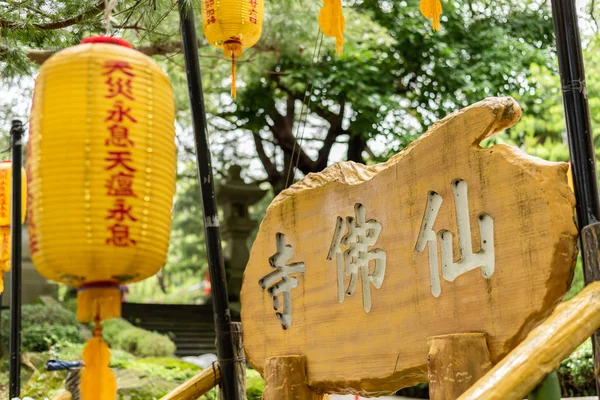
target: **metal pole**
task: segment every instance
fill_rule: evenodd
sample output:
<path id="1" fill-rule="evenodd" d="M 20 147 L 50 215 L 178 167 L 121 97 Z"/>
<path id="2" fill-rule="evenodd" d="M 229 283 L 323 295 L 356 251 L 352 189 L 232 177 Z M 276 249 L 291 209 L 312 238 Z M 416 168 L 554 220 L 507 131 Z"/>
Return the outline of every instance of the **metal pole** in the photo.
<path id="1" fill-rule="evenodd" d="M 585 284 L 600 280 L 600 261 L 598 243 L 600 232 L 600 203 L 598 192 L 594 146 L 588 104 L 583 60 L 575 0 L 552 0 L 552 8 L 561 83 L 574 186 L 578 227 L 580 235 Z M 600 368 L 600 332 L 596 331 L 592 337 L 594 352 L 595 377 L 597 393 L 600 393 L 600 379 L 598 375 Z"/>
<path id="2" fill-rule="evenodd" d="M 192 6 L 188 7 L 189 2 L 185 0 L 179 0 L 180 25 L 193 123 L 198 171 L 198 176 L 201 192 L 206 245 L 213 303 L 213 313 L 217 338 L 217 348 L 220 368 L 223 396 L 224 400 L 238 400 L 238 384 L 235 377 L 235 355 L 232 342 L 231 329 L 231 320 L 229 308 L 226 280 L 219 228 L 219 223 L 212 170 L 207 128 L 196 33 Z"/>
<path id="3" fill-rule="evenodd" d="M 11 268 L 10 337 L 10 386 L 9 390 L 11 399 L 20 397 L 20 359 L 21 353 L 20 349 L 21 341 L 21 202 L 21 191 L 22 141 L 24 130 L 21 120 L 13 120 L 11 130 L 12 166 L 11 209 Z"/>

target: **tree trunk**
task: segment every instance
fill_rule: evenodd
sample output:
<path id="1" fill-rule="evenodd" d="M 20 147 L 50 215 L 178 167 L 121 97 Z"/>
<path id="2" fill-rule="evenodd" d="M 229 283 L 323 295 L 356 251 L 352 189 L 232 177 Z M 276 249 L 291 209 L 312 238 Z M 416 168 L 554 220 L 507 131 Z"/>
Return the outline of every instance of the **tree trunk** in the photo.
<path id="1" fill-rule="evenodd" d="M 364 163 L 364 158 L 363 160 L 362 154 L 366 148 L 366 142 L 361 135 L 355 134 L 356 135 L 351 135 L 350 139 L 348 143 L 347 158 L 348 161 L 352 161 L 360 163 Z"/>

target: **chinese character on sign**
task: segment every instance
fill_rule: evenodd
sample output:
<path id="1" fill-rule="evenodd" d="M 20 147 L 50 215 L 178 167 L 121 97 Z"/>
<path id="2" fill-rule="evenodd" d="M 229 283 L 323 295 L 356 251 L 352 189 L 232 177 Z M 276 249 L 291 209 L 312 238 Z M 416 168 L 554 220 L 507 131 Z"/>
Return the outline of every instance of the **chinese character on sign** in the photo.
<path id="1" fill-rule="evenodd" d="M 294 251 L 291 245 L 285 245 L 285 235 L 281 233 L 276 233 L 276 246 L 277 250 L 275 254 L 269 258 L 269 263 L 274 270 L 259 280 L 259 284 L 264 290 L 268 287 L 267 292 L 273 299 L 273 305 L 275 310 L 279 310 L 279 294 L 282 294 L 283 300 L 283 307 L 282 312 L 277 311 L 276 314 L 283 328 L 287 329 L 290 327 L 292 319 L 291 294 L 291 289 L 298 286 L 297 278 L 288 276 L 291 274 L 305 272 L 305 263 L 299 262 L 286 265 L 286 262 L 293 257 Z"/>
<path id="2" fill-rule="evenodd" d="M 458 230 L 458 238 L 461 257 L 457 262 L 453 262 L 453 234 L 447 230 L 440 230 L 436 236 L 433 227 L 443 200 L 437 192 L 429 191 L 426 208 L 415 248 L 416 253 L 424 252 L 425 246 L 429 247 L 429 259 L 431 292 L 435 297 L 439 297 L 441 293 L 440 281 L 438 269 L 438 260 L 437 241 L 439 237 L 442 258 L 442 277 L 448 281 L 452 282 L 459 276 L 473 269 L 480 267 L 484 278 L 490 278 L 494 271 L 494 228 L 493 219 L 484 212 L 478 216 L 481 246 L 481 250 L 473 254 L 471 228 L 468 206 L 467 185 L 464 180 L 457 180 L 452 183 L 455 205 Z"/>
<path id="3" fill-rule="evenodd" d="M 337 220 L 333 238 L 328 255 L 326 260 L 332 260 L 335 254 L 337 265 L 338 287 L 338 300 L 343 303 L 346 294 L 350 296 L 355 292 L 359 273 L 361 274 L 364 310 L 368 313 L 371 307 L 370 283 L 378 289 L 382 286 L 386 267 L 386 253 L 380 249 L 367 250 L 375 244 L 382 229 L 382 224 L 375 220 L 365 221 L 366 210 L 362 204 L 357 203 L 354 208 L 356 217 L 347 217 L 345 222 L 340 216 Z M 344 270 L 346 276 L 350 276 L 350 283 L 345 291 L 344 286 Z M 375 264 L 372 274 L 369 268 L 369 263 L 373 260 Z M 342 237 L 343 229 L 347 227 L 347 233 Z M 341 246 L 347 247 L 344 252 Z"/>

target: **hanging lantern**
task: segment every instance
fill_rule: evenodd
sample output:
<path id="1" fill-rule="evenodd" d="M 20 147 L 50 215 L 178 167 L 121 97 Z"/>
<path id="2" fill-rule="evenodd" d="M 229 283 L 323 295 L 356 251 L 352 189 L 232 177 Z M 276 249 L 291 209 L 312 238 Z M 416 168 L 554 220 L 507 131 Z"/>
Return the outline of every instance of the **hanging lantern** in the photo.
<path id="1" fill-rule="evenodd" d="M 342 10 L 342 0 L 323 0 L 324 2 L 323 7 L 319 14 L 318 19 L 321 29 L 325 35 L 336 38 L 336 52 L 340 57 L 342 54 L 344 41 L 343 37 L 345 28 L 345 19 Z"/>
<path id="2" fill-rule="evenodd" d="M 440 18 L 442 11 L 442 5 L 440 0 L 420 0 L 420 10 L 423 16 L 429 19 L 432 19 L 432 26 L 435 31 L 439 31 L 441 27 L 440 24 Z"/>
<path id="3" fill-rule="evenodd" d="M 5 160 L 0 163 L 0 294 L 4 289 L 4 285 L 2 277 L 2 272 L 8 272 L 10 269 L 11 235 L 10 229 L 11 215 L 11 207 L 10 209 L 11 198 L 12 164 L 11 160 Z M 26 212 L 26 198 L 27 194 L 26 185 L 26 176 L 25 171 L 22 167 L 21 171 L 22 181 L 21 185 L 22 187 L 22 209 L 21 214 L 22 218 L 21 223 L 24 223 Z"/>
<path id="4" fill-rule="evenodd" d="M 201 0 L 201 10 L 204 33 L 208 43 L 224 51 L 225 57 L 232 60 L 232 74 L 231 91 L 232 97 L 236 98 L 236 61 L 242 57 L 243 49 L 253 47 L 261 37 L 263 14 L 263 0 Z"/>
<path id="5" fill-rule="evenodd" d="M 111 399 L 114 382 L 101 380 L 113 376 L 108 369 L 106 344 L 102 342 L 99 321 L 120 316 L 121 306 L 120 285 L 141 280 L 154 274 L 163 266 L 168 246 L 175 181 L 176 151 L 174 140 L 175 107 L 172 88 L 166 76 L 152 59 L 132 49 L 128 43 L 114 38 L 98 37 L 84 40 L 81 44 L 58 52 L 44 63 L 36 80 L 30 126 L 27 160 L 29 180 L 29 214 L 30 244 L 32 259 L 39 272 L 47 278 L 78 288 L 78 318 L 80 322 L 96 322 L 95 336 L 84 348 L 85 367 L 82 378 L 83 399 Z"/>

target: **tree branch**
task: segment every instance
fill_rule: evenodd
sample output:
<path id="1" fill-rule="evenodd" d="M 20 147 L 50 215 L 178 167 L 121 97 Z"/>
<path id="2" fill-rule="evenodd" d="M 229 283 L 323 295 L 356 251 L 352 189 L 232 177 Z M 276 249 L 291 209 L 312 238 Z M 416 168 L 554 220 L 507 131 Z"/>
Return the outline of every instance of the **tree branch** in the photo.
<path id="1" fill-rule="evenodd" d="M 177 54 L 181 52 L 181 42 L 171 41 L 169 42 L 155 43 L 136 47 L 135 49 L 148 56 L 167 55 Z M 45 50 L 31 49 L 27 51 L 27 57 L 33 62 L 40 65 L 59 50 Z M 276 51 L 276 49 L 272 46 L 262 46 L 258 44 L 253 47 L 257 49 L 256 50 L 265 52 Z M 198 43 L 199 48 L 207 46 L 207 43 L 203 40 L 199 40 Z"/>
<path id="2" fill-rule="evenodd" d="M 78 24 L 90 18 L 95 16 L 104 10 L 105 6 L 105 0 L 98 0 L 96 4 L 83 12 L 73 17 L 53 22 L 41 24 L 33 24 L 33 27 L 42 30 L 55 30 L 64 28 Z M 27 28 L 26 24 L 0 19 L 0 28 L 4 28 L 14 30 L 22 30 Z"/>
<path id="3" fill-rule="evenodd" d="M 258 133 L 252 133 L 256 149 L 258 156 L 266 171 L 268 176 L 268 180 L 273 186 L 276 182 L 281 180 L 282 176 L 280 172 L 277 169 L 276 165 L 274 164 L 266 153 L 262 142 L 263 140 Z"/>

